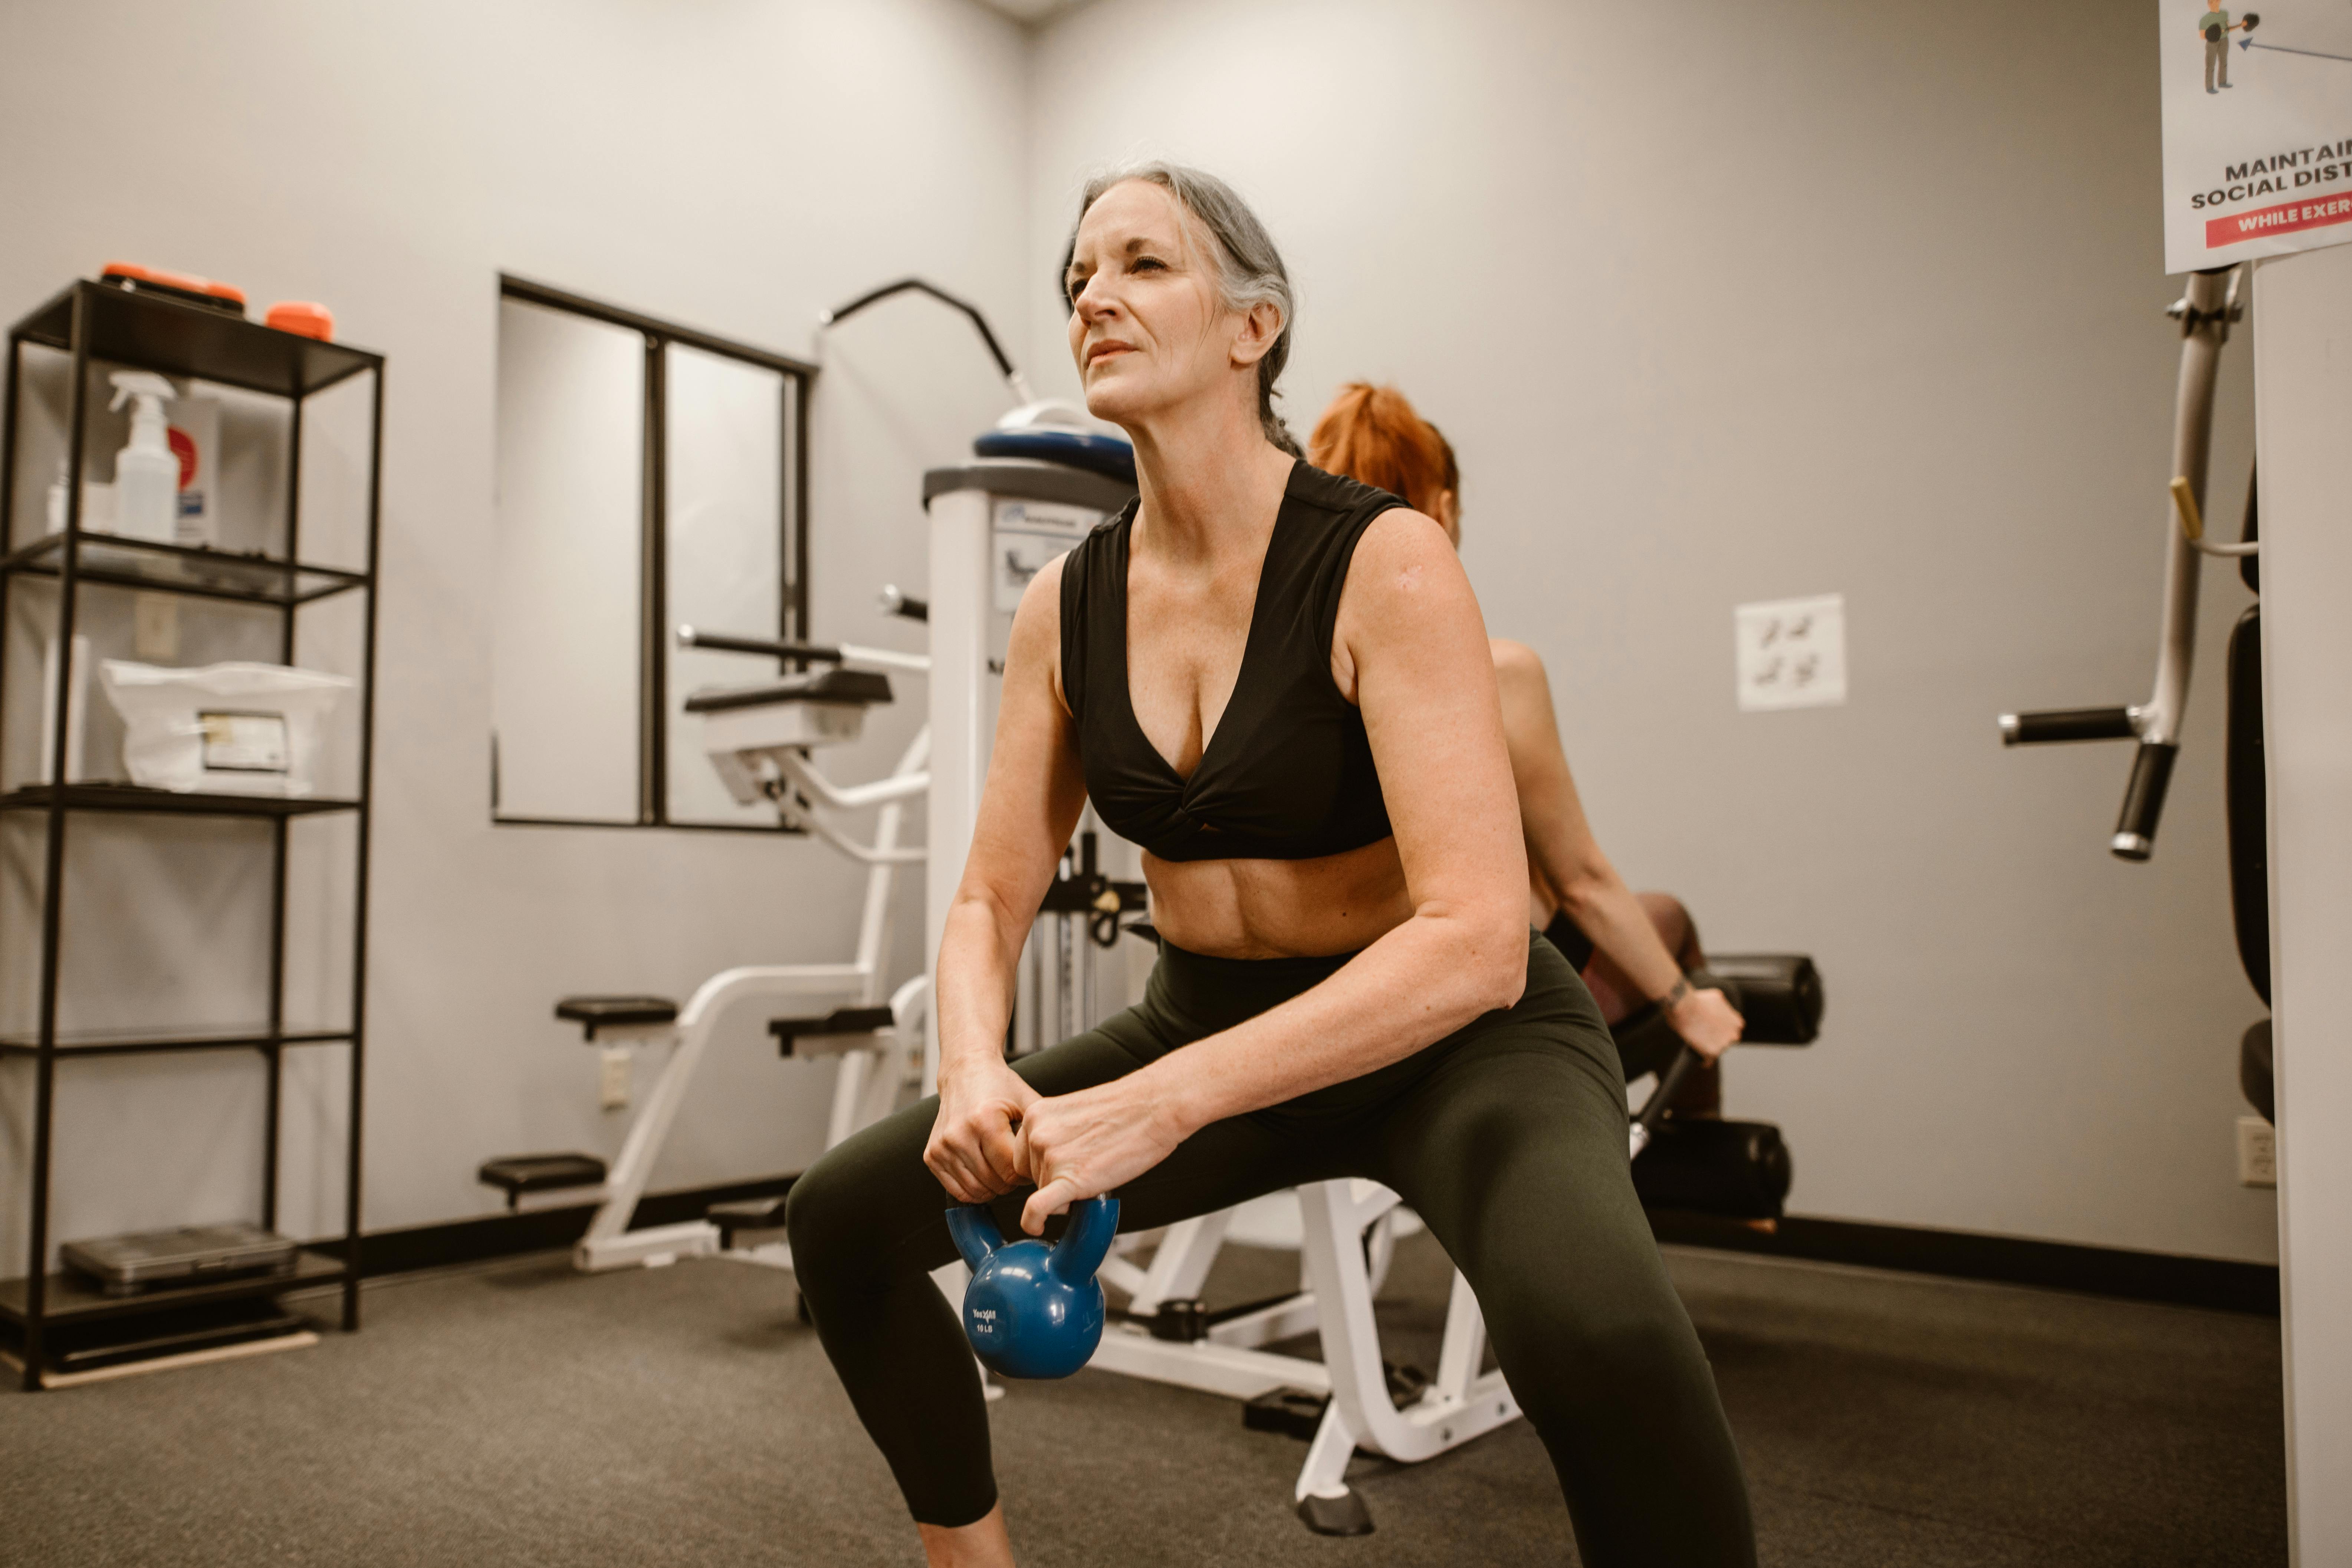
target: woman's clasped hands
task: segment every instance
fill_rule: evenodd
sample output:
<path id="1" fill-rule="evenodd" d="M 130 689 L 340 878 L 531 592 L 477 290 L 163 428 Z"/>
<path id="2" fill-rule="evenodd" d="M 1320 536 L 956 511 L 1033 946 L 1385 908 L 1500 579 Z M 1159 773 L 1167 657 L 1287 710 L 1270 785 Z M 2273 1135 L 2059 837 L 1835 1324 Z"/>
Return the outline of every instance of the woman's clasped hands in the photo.
<path id="1" fill-rule="evenodd" d="M 961 1203 L 983 1203 L 1029 1183 L 1036 1188 L 1024 1205 L 1021 1227 L 1029 1235 L 1041 1235 L 1046 1220 L 1079 1200 L 1107 1194 L 1158 1165 L 1182 1140 L 1185 1131 L 1165 1096 L 1155 1092 L 1148 1073 L 1137 1073 L 1069 1095 L 1042 1097 L 1001 1059 L 987 1058 L 941 1072 L 939 1114 L 924 1153 L 925 1163 L 950 1195 Z"/>

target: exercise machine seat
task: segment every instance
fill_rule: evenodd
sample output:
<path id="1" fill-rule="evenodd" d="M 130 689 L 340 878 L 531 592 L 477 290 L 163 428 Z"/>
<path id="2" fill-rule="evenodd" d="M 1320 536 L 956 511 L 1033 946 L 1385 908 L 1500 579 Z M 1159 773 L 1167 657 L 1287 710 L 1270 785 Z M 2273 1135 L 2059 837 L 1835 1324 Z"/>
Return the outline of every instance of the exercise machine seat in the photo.
<path id="1" fill-rule="evenodd" d="M 876 1034 L 895 1027 L 895 1016 L 887 1005 L 839 1008 L 822 1017 L 803 1016 L 773 1018 L 768 1026 L 769 1033 L 779 1040 L 779 1055 L 788 1057 L 795 1055 L 795 1041 L 803 1037 L 819 1037 Z"/>
<path id="2" fill-rule="evenodd" d="M 553 1015 L 560 1020 L 579 1023 L 583 1026 L 585 1039 L 593 1042 L 600 1026 L 608 1028 L 661 1026 L 675 1023 L 678 1011 L 677 1003 L 665 998 L 639 995 L 615 995 L 608 996 L 572 996 L 558 1001 Z"/>
<path id="3" fill-rule="evenodd" d="M 488 1161 L 478 1168 L 478 1180 L 506 1193 L 510 1209 L 527 1194 L 572 1188 L 601 1186 L 607 1178 L 607 1165 L 601 1158 L 583 1153 L 572 1152 L 507 1156 Z"/>
<path id="4" fill-rule="evenodd" d="M 787 1199 L 782 1194 L 752 1198 L 723 1201 L 709 1205 L 705 1216 L 719 1228 L 722 1248 L 733 1249 L 740 1233 L 782 1230 L 785 1226 Z"/>

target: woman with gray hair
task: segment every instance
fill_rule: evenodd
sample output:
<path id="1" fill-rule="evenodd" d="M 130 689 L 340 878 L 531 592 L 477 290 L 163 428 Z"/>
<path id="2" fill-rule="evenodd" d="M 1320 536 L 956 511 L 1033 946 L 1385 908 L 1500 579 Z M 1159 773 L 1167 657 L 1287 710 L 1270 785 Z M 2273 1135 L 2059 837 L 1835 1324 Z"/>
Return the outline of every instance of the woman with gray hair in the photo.
<path id="1" fill-rule="evenodd" d="M 998 729 L 972 845 L 937 959 L 940 1092 L 828 1152 L 793 1188 L 788 1218 L 797 1271 L 822 1342 L 907 1499 L 933 1565 L 1013 1563 L 992 1468 L 984 1397 L 956 1316 L 927 1278 L 956 1255 L 941 1214 L 947 1201 L 988 1205 L 1034 1236 L 1076 1200 L 1116 1194 L 1124 1227 L 1150 1228 L 1312 1181 L 1360 1176 L 1393 1187 L 1422 1216 L 1475 1289 L 1511 1390 L 1550 1452 L 1586 1563 L 1751 1564 L 1754 1552 L 1744 1480 L 1707 1363 L 1658 1256 L 1629 1178 L 1622 1074 L 1593 1000 L 1567 962 L 1527 924 L 1528 869 L 1492 665 L 1477 605 L 1444 530 L 1391 496 L 1307 466 L 1273 408 L 1292 322 L 1289 279 L 1265 229 L 1230 188 L 1202 173 L 1156 163 L 1088 184 L 1065 260 L 1069 339 L 1091 411 L 1133 438 L 1140 498 L 1030 583 L 1010 636 Z M 1087 796 L 1106 824 L 1140 845 L 1161 952 L 1140 1004 L 1070 1040 L 1010 1065 L 1003 1052 L 1023 942 Z"/>

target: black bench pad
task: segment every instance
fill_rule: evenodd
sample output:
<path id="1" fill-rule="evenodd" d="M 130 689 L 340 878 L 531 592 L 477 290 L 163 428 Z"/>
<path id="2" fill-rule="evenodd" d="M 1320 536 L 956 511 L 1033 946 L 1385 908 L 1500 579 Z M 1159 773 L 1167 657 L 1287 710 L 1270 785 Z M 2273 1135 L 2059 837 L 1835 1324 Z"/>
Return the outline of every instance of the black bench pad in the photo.
<path id="1" fill-rule="evenodd" d="M 768 1031 L 779 1040 L 781 1056 L 793 1056 L 795 1039 L 801 1036 L 821 1037 L 879 1032 L 895 1026 L 895 1017 L 889 1006 L 839 1008 L 822 1017 L 786 1017 L 771 1020 Z"/>
<path id="2" fill-rule="evenodd" d="M 578 1152 L 537 1154 L 502 1157 L 485 1162 L 477 1172 L 479 1182 L 508 1193 L 510 1204 L 527 1193 L 599 1185 L 607 1179 L 606 1162 L 592 1155 Z"/>
<path id="3" fill-rule="evenodd" d="M 593 1041 L 599 1026 L 609 1027 L 657 1026 L 675 1023 L 678 1011 L 677 1004 L 666 998 L 640 995 L 618 995 L 611 996 L 576 996 L 561 999 L 554 1009 L 557 1019 L 583 1024 L 587 1040 Z"/>
<path id="4" fill-rule="evenodd" d="M 782 1229 L 786 1216 L 786 1197 L 778 1195 L 729 1201 L 712 1204 L 706 1211 L 706 1218 L 719 1227 L 723 1246 L 731 1247 L 738 1232 Z"/>

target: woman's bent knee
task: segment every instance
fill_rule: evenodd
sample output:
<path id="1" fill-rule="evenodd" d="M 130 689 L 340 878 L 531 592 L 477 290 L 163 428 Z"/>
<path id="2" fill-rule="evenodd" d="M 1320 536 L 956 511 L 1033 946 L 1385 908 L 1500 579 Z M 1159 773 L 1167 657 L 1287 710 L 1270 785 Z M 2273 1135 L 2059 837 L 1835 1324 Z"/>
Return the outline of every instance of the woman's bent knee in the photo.
<path id="1" fill-rule="evenodd" d="M 857 1228 L 856 1187 L 853 1173 L 826 1155 L 794 1180 L 786 1198 L 786 1227 L 797 1275 L 805 1284 L 812 1276 L 824 1274 L 835 1257 L 845 1250 L 840 1242 Z"/>
<path id="2" fill-rule="evenodd" d="M 837 1144 L 794 1181 L 787 1198 L 786 1223 L 796 1273 L 804 1286 L 835 1278 L 855 1279 L 906 1270 L 927 1271 L 953 1256 L 941 1216 L 950 1202 L 921 1159 L 935 1108 L 927 1102 L 902 1110 Z"/>

